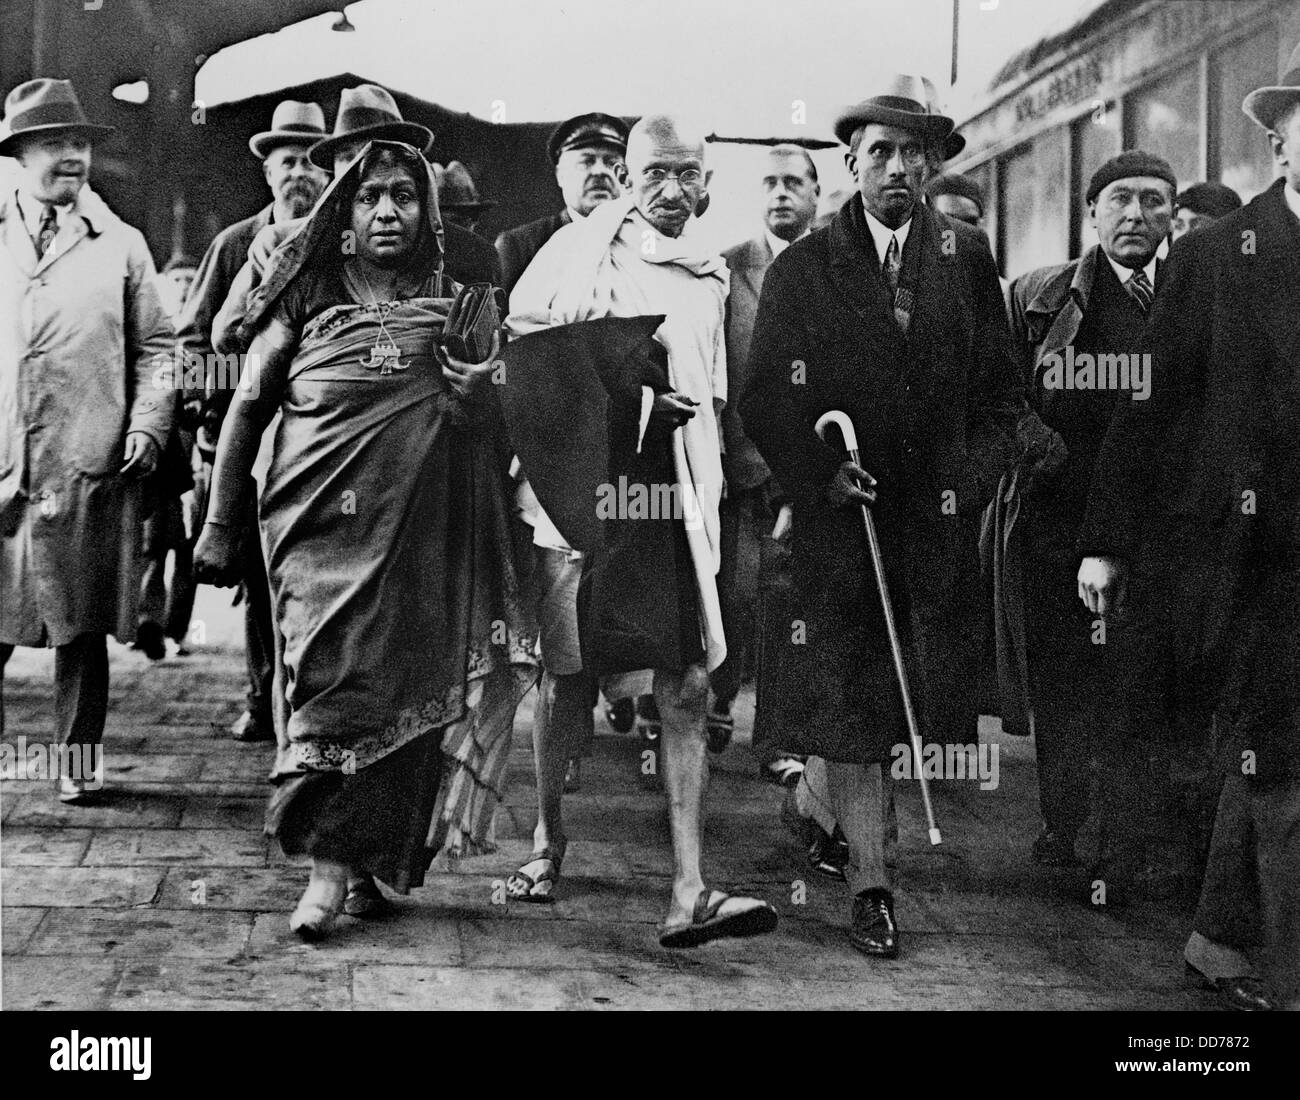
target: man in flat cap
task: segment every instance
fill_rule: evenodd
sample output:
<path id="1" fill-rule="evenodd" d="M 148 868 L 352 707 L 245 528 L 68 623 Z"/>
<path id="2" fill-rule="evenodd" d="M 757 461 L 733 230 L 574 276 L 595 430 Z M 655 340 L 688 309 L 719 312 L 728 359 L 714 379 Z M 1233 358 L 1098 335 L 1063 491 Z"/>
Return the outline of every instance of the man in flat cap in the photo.
<path id="1" fill-rule="evenodd" d="M 1174 204 L 1174 213 L 1172 223 L 1172 238 L 1176 241 L 1186 234 L 1206 227 L 1242 207 L 1241 199 L 1235 190 L 1220 182 L 1209 181 L 1192 185 L 1177 195 Z"/>
<path id="2" fill-rule="evenodd" d="M 936 175 L 926 183 L 926 195 L 936 210 L 951 218 L 964 222 L 973 227 L 982 229 L 984 216 L 984 198 L 980 187 L 975 181 L 963 175 L 952 173 Z"/>
<path id="3" fill-rule="evenodd" d="M 1300 489 L 1300 389 L 1300 322 L 1300 52 L 1297 45 L 1278 83 L 1249 93 L 1242 109 L 1266 134 L 1281 178 L 1242 209 L 1187 237 L 1171 251 L 1168 272 L 1143 342 L 1153 359 L 1150 399 L 1123 401 L 1105 436 L 1079 541 L 1078 589 L 1090 612 L 1109 617 L 1143 595 L 1152 559 L 1172 560 L 1180 588 L 1176 629 L 1191 638 L 1207 696 L 1216 707 L 1216 747 L 1225 773 L 1203 886 L 1185 956 L 1233 1009 L 1300 1008 Z"/>
<path id="4" fill-rule="evenodd" d="M 1039 468 L 1023 488 L 1019 525 L 1024 547 L 1024 613 L 1030 701 L 1033 711 L 1043 827 L 1032 848 L 1037 861 L 1054 866 L 1076 866 L 1076 841 L 1089 815 L 1093 757 L 1119 764 L 1125 740 L 1107 728 L 1125 715 L 1114 695 L 1118 664 L 1110 654 L 1123 640 L 1115 623 L 1103 630 L 1075 599 L 1076 541 L 1099 448 L 1116 407 L 1134 391 L 1145 401 L 1150 379 L 1139 354 L 1143 327 L 1163 277 L 1158 252 L 1168 236 L 1177 179 L 1165 160 L 1143 151 L 1124 151 L 1101 165 L 1091 178 L 1084 197 L 1099 241 L 1078 260 L 1029 272 L 1012 281 L 1012 332 L 1033 410 L 1063 441 L 1066 459 L 1051 470 Z M 1162 827 L 1156 814 L 1131 805 L 1117 807 L 1118 818 L 1089 829 L 1081 853 L 1098 879 L 1104 878 L 1110 894 L 1089 892 L 1095 902 L 1115 903 L 1121 884 L 1137 887 L 1159 871 L 1146 865 L 1145 849 Z M 1096 792 L 1109 802 L 1122 775 Z"/>
<path id="5" fill-rule="evenodd" d="M 495 242 L 502 264 L 503 285 L 508 294 L 538 251 L 560 227 L 587 215 L 600 204 L 619 197 L 626 186 L 625 163 L 628 129 L 621 119 L 604 113 L 592 112 L 568 119 L 558 125 L 548 139 L 547 150 L 565 205 L 563 210 L 502 233 Z"/>
<path id="6" fill-rule="evenodd" d="M 107 633 L 129 643 L 136 633 L 142 567 L 141 526 L 146 509 L 144 477 L 153 472 L 172 428 L 176 399 L 174 389 L 154 387 L 155 358 L 170 353 L 174 332 L 158 297 L 154 264 L 141 232 L 123 222 L 86 186 L 92 161 L 92 142 L 112 128 L 88 122 L 70 82 L 36 78 L 9 92 L 0 124 L 0 155 L 16 159 L 17 185 L 0 197 L 0 329 L 0 676 L 14 646 L 55 648 L 55 731 L 60 745 L 81 746 L 80 768 L 59 777 L 61 799 L 77 802 L 100 782 L 93 762 L 103 735 L 108 699 Z"/>
<path id="7" fill-rule="evenodd" d="M 319 104 L 285 100 L 274 109 L 270 128 L 249 138 L 250 152 L 262 162 L 263 173 L 272 199 L 261 211 L 226 228 L 209 245 L 176 325 L 184 362 L 211 362 L 213 323 L 248 255 L 253 239 L 268 225 L 284 226 L 306 216 L 328 183 L 328 174 L 309 160 L 308 149 L 327 135 L 324 114 Z M 241 543 L 245 650 L 248 681 L 245 710 L 231 728 L 234 739 L 244 741 L 270 740 L 274 735 L 274 628 L 266 573 L 256 532 L 256 516 L 251 510 L 246 522 L 252 535 Z M 222 421 L 233 394 L 229 388 L 213 388 L 185 394 L 187 418 L 196 431 L 196 443 L 206 472 L 210 473 Z"/>
<path id="8" fill-rule="evenodd" d="M 899 951 L 891 873 L 895 837 L 891 765 L 908 740 L 899 687 L 863 531 L 859 506 L 873 508 L 922 730 L 932 740 L 965 745 L 976 738 L 974 649 L 965 639 L 978 564 L 963 521 L 980 514 L 1009 461 L 1021 400 L 994 262 L 983 235 L 934 211 L 922 201 L 929 146 L 951 133 L 952 120 L 930 111 L 920 77 L 896 76 L 883 90 L 841 114 L 835 129 L 858 188 L 829 225 L 788 246 L 766 272 L 751 347 L 751 380 L 741 403 L 741 421 L 793 507 L 793 580 L 783 617 L 766 605 L 755 732 L 756 746 L 768 742 L 824 759 L 831 808 L 849 844 L 847 875 L 852 896 L 849 944 L 866 955 L 893 958 Z M 863 466 L 848 462 L 838 438 L 819 439 L 814 424 L 830 410 L 844 411 L 855 424 Z"/>

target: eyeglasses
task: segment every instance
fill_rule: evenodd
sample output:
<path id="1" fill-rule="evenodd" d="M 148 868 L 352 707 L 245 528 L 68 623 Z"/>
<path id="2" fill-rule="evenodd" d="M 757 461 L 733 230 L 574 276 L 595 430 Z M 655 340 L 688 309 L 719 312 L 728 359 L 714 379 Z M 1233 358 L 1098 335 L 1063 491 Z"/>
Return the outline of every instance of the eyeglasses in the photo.
<path id="1" fill-rule="evenodd" d="M 659 168 L 651 168 L 642 170 L 641 175 L 645 183 L 653 186 L 660 187 L 670 179 L 676 180 L 681 187 L 685 188 L 699 185 L 702 181 L 703 175 L 702 171 L 695 169 L 687 169 L 679 173 L 671 173 Z"/>

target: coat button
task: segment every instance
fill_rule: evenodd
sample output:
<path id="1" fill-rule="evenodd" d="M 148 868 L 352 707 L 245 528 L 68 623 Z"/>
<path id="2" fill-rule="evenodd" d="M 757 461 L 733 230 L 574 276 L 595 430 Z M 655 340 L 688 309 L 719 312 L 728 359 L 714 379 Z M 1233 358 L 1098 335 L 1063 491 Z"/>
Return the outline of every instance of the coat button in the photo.
<path id="1" fill-rule="evenodd" d="M 55 492 L 51 490 L 45 490 L 40 495 L 40 514 L 47 519 L 52 519 L 58 514 L 57 497 Z"/>

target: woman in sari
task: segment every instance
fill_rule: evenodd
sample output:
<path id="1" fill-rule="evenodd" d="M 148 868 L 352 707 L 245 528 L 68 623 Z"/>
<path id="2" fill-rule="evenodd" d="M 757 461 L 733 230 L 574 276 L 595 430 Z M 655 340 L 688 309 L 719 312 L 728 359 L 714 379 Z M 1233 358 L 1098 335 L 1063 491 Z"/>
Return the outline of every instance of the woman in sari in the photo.
<path id="1" fill-rule="evenodd" d="M 266 827 L 289 855 L 311 857 L 311 880 L 289 923 L 305 939 L 326 935 L 341 911 L 364 915 L 382 903 L 374 878 L 403 893 L 421 884 L 430 860 L 444 847 L 458 855 L 483 851 L 504 776 L 515 706 L 536 675 L 512 563 L 506 474 L 483 392 L 493 356 L 479 366 L 452 360 L 438 342 L 456 286 L 442 276 L 442 231 L 431 170 L 415 148 L 377 140 L 332 184 L 298 234 L 281 246 L 249 308 L 248 325 L 256 334 L 218 446 L 208 519 L 195 554 L 199 580 L 234 581 L 241 494 L 264 430 L 278 410 L 282 415 L 259 504 L 274 611 L 282 631 L 289 719 L 277 759 Z"/>

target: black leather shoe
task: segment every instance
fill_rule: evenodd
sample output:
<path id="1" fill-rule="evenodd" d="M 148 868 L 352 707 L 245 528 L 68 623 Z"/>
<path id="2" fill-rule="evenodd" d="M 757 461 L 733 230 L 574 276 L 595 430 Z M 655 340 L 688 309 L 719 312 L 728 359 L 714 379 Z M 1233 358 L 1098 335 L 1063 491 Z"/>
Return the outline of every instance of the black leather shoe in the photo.
<path id="1" fill-rule="evenodd" d="M 894 918 L 892 893 L 882 889 L 869 889 L 857 895 L 853 902 L 852 921 L 848 936 L 850 945 L 863 954 L 875 957 L 894 958 L 898 956 L 898 932 Z"/>
<path id="2" fill-rule="evenodd" d="M 152 661 L 158 661 L 166 658 L 166 648 L 163 629 L 158 623 L 148 620 L 138 624 L 135 643 L 132 647 L 142 652 Z"/>
<path id="3" fill-rule="evenodd" d="M 635 707 L 634 700 L 630 698 L 622 698 L 607 704 L 605 712 L 606 720 L 612 729 L 621 734 L 625 734 L 631 731 L 635 720 Z"/>
<path id="4" fill-rule="evenodd" d="M 832 836 L 817 826 L 817 837 L 809 848 L 809 863 L 813 870 L 820 874 L 841 881 L 848 881 L 845 870 L 848 860 L 848 845 L 838 827 Z"/>
<path id="5" fill-rule="evenodd" d="M 1247 976 L 1219 978 L 1214 983 L 1224 1008 L 1233 1011 L 1253 1012 L 1278 1010 L 1278 1005 L 1270 996 L 1260 979 Z"/>
<path id="6" fill-rule="evenodd" d="M 235 740 L 243 742 L 257 742 L 274 740 L 275 736 L 273 726 L 269 718 L 261 717 L 250 711 L 245 711 L 240 717 L 230 728 L 231 735 Z"/>

